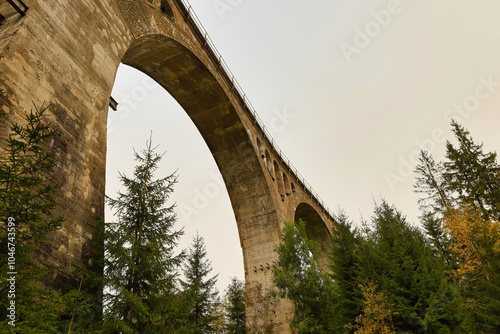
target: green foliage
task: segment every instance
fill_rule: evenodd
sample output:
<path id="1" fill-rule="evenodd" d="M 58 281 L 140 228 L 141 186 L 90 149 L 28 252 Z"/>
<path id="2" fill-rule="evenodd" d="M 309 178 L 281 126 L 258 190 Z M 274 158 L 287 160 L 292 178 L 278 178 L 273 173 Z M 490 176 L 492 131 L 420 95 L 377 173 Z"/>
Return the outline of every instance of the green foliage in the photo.
<path id="1" fill-rule="evenodd" d="M 495 153 L 483 153 L 482 146 L 474 143 L 468 131 L 453 121 L 453 128 L 459 146 L 447 143 L 446 162 L 435 162 L 426 151 L 421 154 L 416 190 L 426 196 L 419 202 L 424 212 L 421 221 L 427 235 L 409 224 L 403 214 L 385 201 L 376 205 L 370 226 L 366 222 L 361 230 L 353 229 L 347 217 L 341 213 L 336 219 L 329 266 L 331 273 L 322 273 L 318 264 L 319 244 L 307 238 L 305 222 L 285 222 L 277 249 L 278 259 L 273 266 L 272 280 L 277 290 L 270 296 L 263 293 L 261 306 L 270 307 L 275 296 L 293 301 L 295 311 L 290 327 L 297 333 L 493 333 L 500 332 L 500 171 Z M 74 282 L 74 289 L 65 294 L 41 288 L 39 283 L 47 272 L 30 257 L 37 245 L 62 225 L 63 217 L 52 218 L 58 187 L 47 180 L 56 163 L 51 146 L 55 132 L 42 120 L 47 107 L 27 114 L 25 125 L 14 124 L 0 157 L 0 247 L 8 249 L 8 217 L 14 217 L 16 226 L 16 328 L 0 321 L 0 333 L 66 333 L 71 328 L 71 333 L 174 333 L 185 334 L 217 332 L 240 334 L 248 332 L 272 332 L 273 323 L 257 328 L 245 328 L 245 284 L 234 278 L 227 289 L 223 308 L 219 305 L 215 285 L 218 275 L 208 278 L 211 271 L 203 239 L 198 234 L 194 239 L 184 266 L 185 281 L 179 281 L 177 273 L 185 257 L 184 253 L 176 254 L 174 250 L 183 232 L 173 230 L 176 218 L 173 205 L 166 206 L 176 180 L 175 173 L 160 179 L 153 178 L 162 157 L 149 142 L 144 150 L 135 154 L 137 164 L 132 178 L 119 175 L 126 191 L 106 200 L 116 213 L 117 221 L 105 224 L 99 222 L 95 248 L 105 254 L 102 259 L 96 258 L 91 269 L 76 268 L 79 280 Z M 7 282 L 8 262 L 4 256 L 0 269 L 0 293 L 7 306 Z M 0 316 L 7 319 L 6 308 L 0 310 Z"/>
<path id="2" fill-rule="evenodd" d="M 232 278 L 230 283 L 227 288 L 225 293 L 226 305 L 225 309 L 227 318 L 227 323 L 226 328 L 228 334 L 246 334 L 245 313 L 245 288 L 244 283 L 236 278 Z"/>
<path id="3" fill-rule="evenodd" d="M 480 209 L 485 219 L 491 219 L 500 220 L 500 167 L 496 160 L 497 154 L 493 152 L 487 153 L 483 152 L 482 144 L 476 144 L 471 137 L 469 132 L 457 123 L 452 121 L 452 127 L 459 144 L 458 148 L 449 142 L 447 142 L 446 147 L 447 151 L 446 156 L 447 160 L 444 164 L 445 170 L 442 175 L 448 192 L 454 196 L 455 201 L 461 204 L 475 205 Z"/>
<path id="4" fill-rule="evenodd" d="M 332 318 L 333 332 L 368 333 L 383 330 L 389 332 L 393 329 L 397 332 L 424 332 L 428 322 L 438 326 L 440 321 L 450 320 L 437 317 L 425 319 L 432 305 L 440 305 L 456 302 L 439 296 L 438 292 L 445 287 L 444 265 L 441 259 L 435 256 L 433 250 L 422 232 L 408 223 L 405 218 L 397 209 L 383 201 L 375 207 L 371 224 L 365 223 L 360 231 L 351 228 L 351 224 L 343 213 L 338 216 L 332 240 L 330 263 L 331 275 L 335 293 L 334 298 L 335 314 Z M 378 305 L 373 301 L 384 299 L 384 305 Z"/>
<path id="5" fill-rule="evenodd" d="M 317 261 L 319 253 L 319 245 L 315 242 L 308 239 L 306 234 L 304 222 L 300 221 L 297 223 L 285 222 L 282 232 L 282 242 L 276 248 L 278 259 L 273 266 L 272 280 L 277 289 L 277 295 L 282 298 L 287 298 L 295 304 L 295 312 L 290 327 L 300 333 L 332 333 L 331 320 L 334 315 L 333 304 L 333 289 L 328 276 L 321 273 Z"/>
<path id="6" fill-rule="evenodd" d="M 431 155 L 427 151 L 422 151 L 419 158 L 420 163 L 416 168 L 416 183 L 414 187 L 417 193 L 425 194 L 426 197 L 419 199 L 419 203 L 423 209 L 431 213 L 444 212 L 449 207 L 451 207 L 453 203 L 444 180 L 443 175 L 445 169 L 442 163 L 436 163 Z"/>
<path id="7" fill-rule="evenodd" d="M 362 265 L 359 258 L 358 250 L 360 246 L 360 238 L 355 230 L 351 229 L 352 224 L 342 211 L 336 218 L 337 222 L 332 238 L 331 247 L 331 252 L 329 260 L 331 275 L 335 293 L 334 300 L 336 312 L 332 322 L 336 333 L 341 333 L 345 331 L 346 324 L 353 323 L 361 311 L 362 305 L 362 295 L 360 287 L 360 268 Z"/>
<path id="8" fill-rule="evenodd" d="M 115 210 L 116 222 L 106 223 L 105 233 L 104 300 L 104 333 L 167 333 L 168 328 L 178 320 L 174 310 L 182 306 L 173 303 L 179 301 L 176 285 L 177 271 L 184 257 L 183 253 L 175 255 L 175 248 L 183 231 L 173 231 L 175 220 L 174 205 L 165 206 L 176 182 L 175 174 L 155 180 L 154 174 L 163 155 L 157 154 L 150 141 L 147 146 L 141 153 L 134 152 L 137 163 L 132 179 L 121 174 L 120 179 L 126 190 L 123 194 L 119 191 L 117 199 L 107 198 L 109 206 Z"/>
<path id="9" fill-rule="evenodd" d="M 183 268 L 185 281 L 180 280 L 184 295 L 189 301 L 190 307 L 186 319 L 186 327 L 190 328 L 190 333 L 207 333 L 211 331 L 212 323 L 215 320 L 212 313 L 216 303 L 218 293 L 215 287 L 218 275 L 208 278 L 208 276 L 212 270 L 211 263 L 206 257 L 207 253 L 203 238 L 197 234 L 193 239 L 193 242 L 188 252 L 187 261 Z"/>
<path id="10" fill-rule="evenodd" d="M 443 222 L 444 221 L 433 213 L 428 211 L 423 213 L 421 217 L 421 221 L 427 235 L 430 244 L 435 255 L 440 258 L 448 266 L 454 266 L 456 261 L 453 253 L 451 250 L 451 242 L 449 236 L 445 232 Z"/>
<path id="11" fill-rule="evenodd" d="M 443 271 L 439 261 L 435 259 L 429 246 L 426 242 L 424 235 L 417 229 L 411 226 L 403 215 L 384 201 L 376 207 L 372 220 L 373 228 L 365 228 L 365 240 L 364 250 L 360 254 L 360 261 L 364 264 L 360 271 L 360 276 L 366 281 L 370 280 L 379 287 L 392 305 L 392 311 L 394 324 L 397 331 L 419 332 L 423 330 L 423 321 L 433 295 L 440 287 L 440 283 L 443 277 Z"/>
<path id="12" fill-rule="evenodd" d="M 99 280 L 99 285 L 97 285 L 92 280 L 95 275 L 89 276 L 88 271 L 77 270 L 82 273 L 77 287 L 71 290 L 62 297 L 65 304 L 65 312 L 62 333 L 85 334 L 99 334 L 103 332 L 102 327 L 102 298 L 100 288 L 102 289 L 102 276 Z"/>
<path id="13" fill-rule="evenodd" d="M 32 252 L 36 243 L 46 239 L 49 232 L 57 230 L 61 225 L 64 219 L 61 217 L 49 218 L 57 203 L 54 198 L 60 186 L 47 182 L 47 177 L 52 171 L 55 165 L 54 151 L 49 148 L 55 133 L 51 126 L 43 121 L 44 114 L 49 108 L 43 106 L 40 110 L 36 108 L 25 117 L 26 124 L 21 125 L 14 123 L 1 156 L 0 175 L 1 184 L 0 193 L 0 219 L 5 222 L 9 216 L 16 218 L 16 237 L 17 247 L 16 252 L 18 257 Z M 6 233 L 6 226 L 2 224 L 2 233 Z"/>
<path id="14" fill-rule="evenodd" d="M 425 212 L 423 216 L 427 232 L 434 245 L 436 253 L 444 260 L 446 271 L 450 276 L 441 295 L 451 301 L 449 310 L 441 306 L 442 314 L 451 315 L 446 322 L 453 324 L 459 323 L 461 326 L 451 326 L 452 332 L 479 333 L 500 332 L 500 245 L 498 236 L 500 215 L 500 167 L 497 161 L 497 156 L 495 152 L 483 153 L 483 144 L 476 144 L 468 131 L 455 122 L 451 123 L 458 145 L 446 142 L 446 161 L 436 163 L 428 153 L 422 152 L 420 164 L 417 168 L 417 191 L 428 196 L 420 201 Z M 461 307 L 456 307 L 457 301 L 461 303 Z M 456 296 L 453 300 L 449 296 Z M 442 305 L 438 300 L 437 305 Z"/>
<path id="15" fill-rule="evenodd" d="M 417 182 L 415 186 L 417 192 L 428 195 L 420 201 L 424 209 L 442 216 L 451 208 L 458 208 L 468 204 L 478 208 L 485 219 L 493 219 L 498 221 L 500 217 L 500 167 L 497 162 L 497 154 L 493 152 L 483 153 L 483 144 L 476 144 L 471 137 L 469 132 L 457 123 L 452 121 L 453 131 L 458 142 L 458 147 L 447 141 L 446 154 L 447 161 L 436 163 L 432 157 L 426 152 L 421 153 L 420 163 L 417 167 Z"/>
<path id="16" fill-rule="evenodd" d="M 36 247 L 46 240 L 49 233 L 58 229 L 64 221 L 62 217 L 53 218 L 52 213 L 57 205 L 55 198 L 59 187 L 47 180 L 56 163 L 54 152 L 51 146 L 53 138 L 56 134 L 50 125 L 43 120 L 48 107 L 43 107 L 39 109 L 35 107 L 35 110 L 26 115 L 24 124 L 12 124 L 10 133 L 0 154 L 0 226 L 0 248 L 6 250 L 9 242 L 12 249 L 15 244 L 15 267 L 10 268 L 7 259 L 8 253 L 3 251 L 0 266 L 0 297 L 3 305 L 9 305 L 7 298 L 9 287 L 7 279 L 15 278 L 15 300 L 16 312 L 15 327 L 11 326 L 4 320 L 0 324 L 0 333 L 53 333 L 59 330 L 59 315 L 65 311 L 61 293 L 41 288 L 39 283 L 47 271 L 35 263 L 31 256 Z M 0 313 L 2 319 L 7 319 L 7 310 L 3 306 Z M 8 226 L 9 217 L 14 220 L 15 226 Z M 17 275 L 6 274 L 13 271 L 17 272 Z"/>
<path id="17" fill-rule="evenodd" d="M 469 333 L 462 328 L 462 323 L 465 319 L 465 315 L 463 306 L 464 300 L 461 296 L 459 288 L 455 285 L 449 284 L 445 279 L 441 283 L 440 288 L 432 297 L 423 322 L 425 330 L 425 333 L 433 334 L 458 333 Z"/>

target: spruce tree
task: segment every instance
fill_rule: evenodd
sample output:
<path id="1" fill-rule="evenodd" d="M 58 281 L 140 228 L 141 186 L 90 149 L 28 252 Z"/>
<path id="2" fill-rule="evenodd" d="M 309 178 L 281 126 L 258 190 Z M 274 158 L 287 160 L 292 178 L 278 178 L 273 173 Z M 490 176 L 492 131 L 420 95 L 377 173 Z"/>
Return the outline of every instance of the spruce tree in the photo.
<path id="1" fill-rule="evenodd" d="M 341 212 L 337 217 L 334 232 L 332 237 L 330 261 L 330 276 L 334 282 L 335 294 L 334 302 L 336 311 L 335 316 L 332 320 L 335 327 L 335 332 L 342 333 L 345 329 L 345 324 L 354 323 L 362 308 L 362 292 L 359 286 L 361 284 L 360 277 L 360 269 L 363 265 L 359 259 L 358 251 L 360 244 L 360 237 L 355 230 L 353 230 L 347 216 Z"/>
<path id="2" fill-rule="evenodd" d="M 190 308 L 186 319 L 187 325 L 191 329 L 190 333 L 207 333 L 211 331 L 212 323 L 215 320 L 212 312 L 216 304 L 218 292 L 215 287 L 217 280 L 218 274 L 209 278 L 209 275 L 212 270 L 211 263 L 206 257 L 207 255 L 204 239 L 197 233 L 187 254 L 187 262 L 184 264 L 183 271 L 185 279 L 180 281 L 185 296 L 190 302 Z"/>
<path id="3" fill-rule="evenodd" d="M 451 125 L 459 146 L 457 146 L 448 141 L 446 145 L 446 161 L 436 163 L 430 154 L 424 150 L 421 154 L 420 163 L 416 168 L 417 176 L 416 191 L 428 195 L 419 201 L 423 208 L 442 217 L 450 208 L 458 208 L 464 205 L 476 206 L 481 212 L 485 219 L 500 220 L 500 166 L 497 161 L 497 154 L 493 152 L 483 153 L 483 144 L 476 144 L 467 130 L 457 123 L 453 121 Z"/>
<path id="4" fill-rule="evenodd" d="M 435 257 L 422 232 L 408 223 L 402 213 L 384 201 L 376 207 L 372 221 L 373 227 L 365 229 L 365 244 L 360 252 L 360 260 L 362 264 L 360 275 L 365 283 L 371 282 L 376 285 L 378 290 L 385 295 L 391 307 L 395 329 L 399 332 L 422 332 L 425 328 L 423 320 L 431 302 L 433 296 L 440 288 L 443 277 L 443 268 Z"/>
<path id="5" fill-rule="evenodd" d="M 177 179 L 175 173 L 157 180 L 154 175 L 163 156 L 155 152 L 150 139 L 145 149 L 138 153 L 134 151 L 136 165 L 132 178 L 120 173 L 120 179 L 126 192 L 119 191 L 116 200 L 107 196 L 107 202 L 115 212 L 116 222 L 106 223 L 105 234 L 105 262 L 104 271 L 105 287 L 104 303 L 105 333 L 169 333 L 178 316 L 174 303 L 179 300 L 176 286 L 177 272 L 183 258 L 183 254 L 175 254 L 175 248 L 183 232 L 173 230 L 176 219 L 173 205 L 166 205 Z"/>
<path id="6" fill-rule="evenodd" d="M 45 119 L 48 107 L 36 108 L 27 114 L 23 124 L 14 123 L 0 154 L 0 245 L 2 257 L 0 265 L 0 297 L 4 306 L 15 305 L 15 310 L 12 314 L 5 306 L 0 311 L 0 333 L 35 333 L 58 332 L 61 325 L 60 315 L 65 311 L 60 293 L 39 287 L 39 283 L 47 271 L 34 260 L 33 253 L 40 244 L 47 241 L 49 233 L 59 229 L 64 219 L 60 217 L 53 217 L 53 212 L 58 205 L 55 198 L 60 187 L 49 181 L 49 176 L 53 171 L 56 161 L 52 145 L 56 132 Z M 15 326 L 7 324 L 10 320 Z M 7 318 L 8 314 L 16 318 Z M 13 272 L 18 274 L 7 274 Z"/>
<path id="7" fill-rule="evenodd" d="M 35 107 L 35 112 L 31 111 L 25 118 L 25 124 L 13 124 L 4 149 L 0 156 L 0 179 L 1 183 L 0 194 L 0 219 L 6 223 L 9 216 L 16 220 L 17 261 L 25 260 L 25 255 L 33 251 L 38 242 L 47 239 L 47 234 L 58 229 L 64 221 L 63 217 L 51 217 L 52 212 L 58 205 L 55 199 L 59 186 L 48 181 L 48 177 L 53 170 L 56 163 L 54 151 L 50 146 L 56 133 L 50 125 L 44 121 L 44 116 L 49 107 L 43 107 L 39 109 Z M 2 232 L 6 233 L 6 226 L 2 225 Z"/>
<path id="8" fill-rule="evenodd" d="M 244 283 L 236 278 L 232 278 L 230 283 L 227 288 L 225 293 L 227 324 L 227 334 L 246 334 L 245 309 L 245 288 Z"/>
<path id="9" fill-rule="evenodd" d="M 471 137 L 469 132 L 456 122 L 452 122 L 453 131 L 458 142 L 458 148 L 448 141 L 446 145 L 446 156 L 447 160 L 444 164 L 445 168 L 443 175 L 444 180 L 449 192 L 454 195 L 457 201 L 461 204 L 475 205 L 480 210 L 485 220 L 491 219 L 500 220 L 500 167 L 497 162 L 497 154 L 494 152 L 483 153 L 483 144 L 476 144 Z"/>
<path id="10" fill-rule="evenodd" d="M 290 324 L 291 328 L 299 333 L 311 333 L 323 334 L 332 333 L 332 325 L 331 321 L 334 316 L 333 303 L 333 289 L 329 276 L 321 273 L 317 262 L 319 254 L 319 244 L 307 238 L 304 222 L 300 221 L 297 223 L 285 222 L 282 232 L 282 241 L 276 248 L 278 259 L 273 266 L 272 281 L 277 289 L 277 297 L 286 298 L 292 301 L 295 307 L 295 312 Z"/>
<path id="11" fill-rule="evenodd" d="M 211 325 L 211 334 L 227 334 L 227 327 L 226 306 L 226 302 L 225 298 L 221 299 L 219 295 L 216 299 L 216 304 L 211 313 L 213 318 Z"/>
<path id="12" fill-rule="evenodd" d="M 421 201 L 426 229 L 435 247 L 445 260 L 446 272 L 451 274 L 447 283 L 454 286 L 443 289 L 445 298 L 449 298 L 453 291 L 464 307 L 457 312 L 447 311 L 446 314 L 462 314 L 461 325 L 458 330 L 465 332 L 494 332 L 500 330 L 500 269 L 500 255 L 498 237 L 500 214 L 500 166 L 495 152 L 483 152 L 483 145 L 475 143 L 468 131 L 457 123 L 452 121 L 452 128 L 458 144 L 446 143 L 446 161 L 436 163 L 428 153 L 422 152 L 420 164 L 417 168 L 417 179 L 416 190 L 428 196 Z"/>

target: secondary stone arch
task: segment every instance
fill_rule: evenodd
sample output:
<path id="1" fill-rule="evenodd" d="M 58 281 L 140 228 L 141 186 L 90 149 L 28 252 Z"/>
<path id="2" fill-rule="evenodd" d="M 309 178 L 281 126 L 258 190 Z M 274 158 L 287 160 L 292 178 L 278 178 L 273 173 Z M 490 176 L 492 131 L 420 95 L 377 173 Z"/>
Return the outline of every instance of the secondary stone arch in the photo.
<path id="1" fill-rule="evenodd" d="M 327 270 L 327 266 L 331 243 L 331 234 L 323 220 L 313 207 L 302 201 L 296 208 L 294 217 L 294 221 L 298 222 L 300 220 L 304 221 L 308 238 L 319 243 L 321 253 L 319 263 L 323 270 Z"/>

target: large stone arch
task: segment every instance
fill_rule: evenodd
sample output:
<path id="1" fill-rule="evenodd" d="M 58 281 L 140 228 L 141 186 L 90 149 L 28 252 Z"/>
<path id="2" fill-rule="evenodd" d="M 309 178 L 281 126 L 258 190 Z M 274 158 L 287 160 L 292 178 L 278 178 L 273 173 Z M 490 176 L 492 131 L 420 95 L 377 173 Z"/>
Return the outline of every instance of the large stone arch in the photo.
<path id="1" fill-rule="evenodd" d="M 122 62 L 139 70 L 158 82 L 182 106 L 201 134 L 212 154 L 223 177 L 231 202 L 237 223 L 244 263 L 246 288 L 247 322 L 251 324 L 258 324 L 265 318 L 275 323 L 277 332 L 287 332 L 287 320 L 291 312 L 290 305 L 283 303 L 277 306 L 282 312 L 269 312 L 262 314 L 259 308 L 270 285 L 271 268 L 275 255 L 273 250 L 280 237 L 280 225 L 277 210 L 277 198 L 273 195 L 254 136 L 251 130 L 253 121 L 242 107 L 234 88 L 227 80 L 220 68 L 214 65 L 206 51 L 184 26 L 172 24 L 173 21 L 182 21 L 177 11 L 167 17 L 155 6 L 139 2 L 117 1 L 124 19 L 129 25 L 133 38 L 123 55 Z M 153 18 L 150 20 L 140 20 L 144 17 Z"/>
<path id="2" fill-rule="evenodd" d="M 92 241 L 96 226 L 95 214 L 103 216 L 104 198 L 107 114 L 110 95 L 120 62 L 133 66 L 153 78 L 175 98 L 191 118 L 202 135 L 214 157 L 224 179 L 237 222 L 244 261 L 247 305 L 247 323 L 262 324 L 264 320 L 271 320 L 276 324 L 273 333 L 289 333 L 288 321 L 293 311 L 289 304 L 282 301 L 269 310 L 261 304 L 266 288 L 271 287 L 270 279 L 272 264 L 275 258 L 274 247 L 279 241 L 282 222 L 296 216 L 308 221 L 319 221 L 308 216 L 310 209 L 318 213 L 328 231 L 333 225 L 333 218 L 322 202 L 276 146 L 247 104 L 243 95 L 236 87 L 231 77 L 193 19 L 192 13 L 181 0 L 39 0 L 27 2 L 29 9 L 24 17 L 10 11 L 0 26 L 0 88 L 5 91 L 0 106 L 8 115 L 0 120 L 0 137 L 4 137 L 10 124 L 21 119 L 25 111 L 45 103 L 51 103 L 49 119 L 59 132 L 54 144 L 60 162 L 51 179 L 63 186 L 58 199 L 60 206 L 59 213 L 68 218 L 62 229 L 50 237 L 50 243 L 40 246 L 37 256 L 51 271 L 47 279 L 56 289 L 73 273 L 73 264 L 86 267 L 93 254 Z M 286 180 L 285 194 L 278 178 Z"/>
<path id="3" fill-rule="evenodd" d="M 195 124 L 208 146 L 222 174 L 231 199 L 237 221 L 245 221 L 254 209 L 264 213 L 273 211 L 271 195 L 265 184 L 265 178 L 257 153 L 253 148 L 251 140 L 240 116 L 223 89 L 216 79 L 198 58 L 183 45 L 164 35 L 147 35 L 134 40 L 124 56 L 123 62 L 143 72 L 155 80 L 171 94 L 183 108 Z M 260 198 L 257 202 L 251 198 Z M 274 232 L 279 233 L 279 229 Z"/>

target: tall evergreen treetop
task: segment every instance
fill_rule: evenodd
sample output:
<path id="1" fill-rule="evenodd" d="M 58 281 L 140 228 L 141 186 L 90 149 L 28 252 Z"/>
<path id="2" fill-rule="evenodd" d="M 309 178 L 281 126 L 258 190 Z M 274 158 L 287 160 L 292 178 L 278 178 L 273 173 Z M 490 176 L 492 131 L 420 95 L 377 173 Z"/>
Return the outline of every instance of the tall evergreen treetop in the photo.
<path id="1" fill-rule="evenodd" d="M 183 260 L 183 253 L 175 255 L 174 249 L 184 231 L 173 231 L 176 218 L 174 210 L 175 205 L 166 205 L 177 179 L 175 173 L 156 180 L 153 175 L 158 168 L 162 155 L 155 152 L 150 139 L 146 148 L 139 153 L 134 151 L 136 165 L 133 177 L 130 178 L 120 173 L 120 179 L 126 190 L 118 193 L 118 197 L 114 199 L 107 197 L 107 202 L 116 213 L 117 221 L 106 224 L 105 239 L 105 279 L 108 285 L 106 289 L 109 293 L 105 297 L 105 306 L 108 311 L 108 326 L 122 330 L 140 330 L 144 333 L 157 330 L 153 321 L 157 316 L 159 306 L 157 302 L 159 295 L 167 298 L 175 292 L 177 270 Z"/>
<path id="2" fill-rule="evenodd" d="M 245 284 L 241 281 L 234 277 L 231 279 L 231 283 L 227 287 L 225 295 L 226 303 L 227 329 L 229 334 L 246 334 L 245 311 Z"/>
<path id="3" fill-rule="evenodd" d="M 500 288 L 498 235 L 500 214 L 500 166 L 495 152 L 484 152 L 482 144 L 475 143 L 469 132 L 456 122 L 451 123 L 457 144 L 446 142 L 446 159 L 442 162 L 435 162 L 427 152 L 422 152 L 420 164 L 417 168 L 417 178 L 416 191 L 428 195 L 420 201 L 424 210 L 423 221 L 428 235 L 432 241 L 435 251 L 444 261 L 447 273 L 454 273 L 440 291 L 441 299 L 436 299 L 432 307 L 437 309 L 428 314 L 428 319 L 440 319 L 438 325 L 454 323 L 461 324 L 457 327 L 467 333 L 478 332 L 498 332 L 500 325 Z M 447 306 L 443 301 L 452 300 Z M 447 319 L 442 322 L 444 313 Z"/>
<path id="4" fill-rule="evenodd" d="M 493 152 L 483 153 L 483 144 L 476 144 L 471 137 L 469 132 L 453 120 L 451 125 L 458 143 L 458 147 L 448 141 L 446 145 L 446 161 L 436 163 L 428 152 L 422 152 L 419 166 L 417 166 L 417 182 L 415 186 L 417 192 L 427 194 L 427 198 L 420 200 L 426 210 L 443 215 L 449 208 L 457 208 L 463 205 L 472 205 L 480 209 L 485 219 L 500 219 L 500 166 L 497 161 L 497 154 Z"/>
<path id="5" fill-rule="evenodd" d="M 218 292 L 214 286 L 217 282 L 218 274 L 210 278 L 209 275 L 212 270 L 211 263 L 206 257 L 207 253 L 203 238 L 197 233 L 188 252 L 187 261 L 184 266 L 183 270 L 185 279 L 180 282 L 186 296 L 191 302 L 191 309 L 187 319 L 189 323 L 193 328 L 193 333 L 208 333 L 211 329 L 211 324 L 213 320 L 213 309 L 216 305 Z"/>
<path id="6" fill-rule="evenodd" d="M 360 276 L 367 282 L 371 281 L 383 291 L 392 307 L 394 324 L 398 331 L 405 331 L 418 332 L 423 330 L 423 319 L 429 306 L 432 295 L 438 291 L 443 277 L 442 267 L 433 255 L 429 246 L 424 236 L 419 230 L 408 223 L 405 216 L 394 207 L 384 201 L 376 206 L 372 220 L 373 228 L 367 230 L 363 250 L 360 254 L 360 260 L 362 264 Z"/>
<path id="7" fill-rule="evenodd" d="M 443 176 L 448 188 L 451 193 L 456 194 L 458 200 L 465 204 L 473 204 L 479 207 L 486 219 L 493 219 L 500 220 L 500 167 L 497 162 L 497 154 L 494 152 L 483 153 L 483 144 L 476 144 L 471 137 L 469 132 L 456 122 L 452 122 L 453 131 L 458 141 L 458 148 L 449 142 L 445 145 L 447 150 L 446 156 L 448 160 L 444 165 L 446 170 Z"/>
<path id="8" fill-rule="evenodd" d="M 354 323 L 357 316 L 361 311 L 362 305 L 362 292 L 360 286 L 361 285 L 359 270 L 364 264 L 359 262 L 359 256 L 360 238 L 355 230 L 351 228 L 352 224 L 345 213 L 342 212 L 336 216 L 337 224 L 332 237 L 331 252 L 329 259 L 330 270 L 331 272 L 330 276 L 334 282 L 335 292 L 335 301 L 336 307 L 335 318 L 331 320 L 335 325 L 335 331 L 340 333 L 344 331 L 346 323 Z"/>

